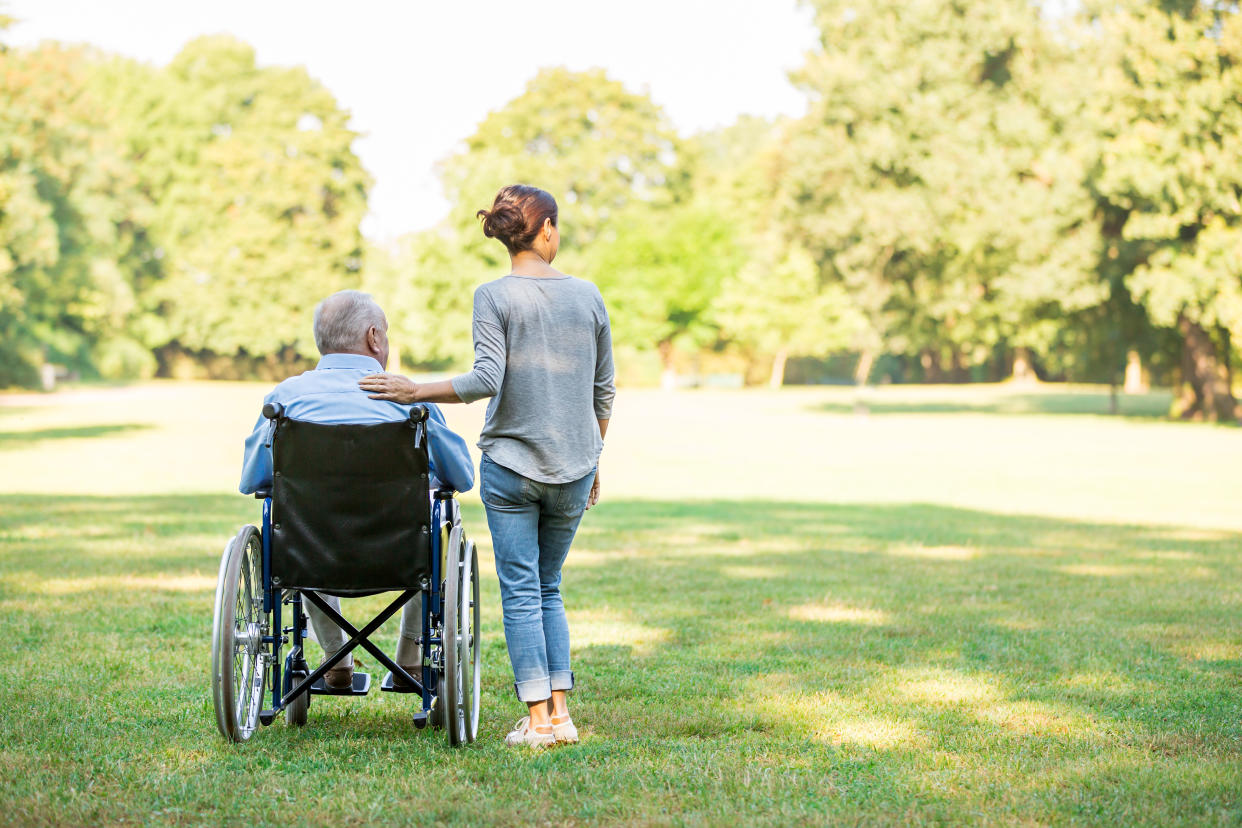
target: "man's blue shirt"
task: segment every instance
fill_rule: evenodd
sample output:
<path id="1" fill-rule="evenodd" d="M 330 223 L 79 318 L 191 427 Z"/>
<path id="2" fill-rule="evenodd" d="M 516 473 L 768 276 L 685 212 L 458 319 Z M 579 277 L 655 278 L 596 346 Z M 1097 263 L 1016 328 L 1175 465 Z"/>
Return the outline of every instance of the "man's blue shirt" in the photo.
<path id="1" fill-rule="evenodd" d="M 370 398 L 357 384 L 362 377 L 384 370 L 378 361 L 369 356 L 353 354 L 330 354 L 322 357 L 315 370 L 284 380 L 264 398 L 264 403 L 275 402 L 283 404 L 288 418 L 324 424 L 374 424 L 405 420 L 408 416 L 410 406 Z M 447 427 L 443 414 L 435 404 L 426 404 L 429 414 L 427 421 L 428 446 L 433 488 L 446 484 L 459 492 L 470 491 L 474 482 L 474 468 L 466 441 Z M 246 495 L 271 484 L 273 472 L 272 450 L 266 445 L 270 422 L 260 414 L 252 433 L 246 440 L 240 491 Z"/>

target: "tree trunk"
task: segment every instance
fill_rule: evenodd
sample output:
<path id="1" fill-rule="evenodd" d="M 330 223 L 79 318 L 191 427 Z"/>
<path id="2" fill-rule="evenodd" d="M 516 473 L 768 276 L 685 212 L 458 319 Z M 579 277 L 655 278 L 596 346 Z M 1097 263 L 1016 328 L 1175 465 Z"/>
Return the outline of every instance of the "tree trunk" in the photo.
<path id="1" fill-rule="evenodd" d="M 1011 379 L 1014 383 L 1023 384 L 1034 384 L 1038 380 L 1033 368 L 1030 350 L 1025 347 L 1019 347 L 1015 350 L 1012 368 Z"/>
<path id="2" fill-rule="evenodd" d="M 867 348 L 861 352 L 854 376 L 856 385 L 860 386 L 864 386 L 868 383 L 876 357 L 875 349 Z"/>
<path id="3" fill-rule="evenodd" d="M 943 370 L 940 362 L 940 355 L 930 347 L 922 350 L 920 357 L 920 364 L 923 370 L 923 378 L 926 383 L 943 383 L 945 378 Z"/>
<path id="4" fill-rule="evenodd" d="M 781 348 L 774 357 L 771 372 L 769 383 L 770 388 L 778 389 L 783 386 L 788 353 L 787 348 Z"/>
<path id="5" fill-rule="evenodd" d="M 1146 393 L 1149 389 L 1149 384 L 1144 374 L 1141 356 L 1136 350 L 1130 350 L 1127 355 L 1127 363 L 1125 371 L 1124 390 L 1126 394 Z"/>
<path id="6" fill-rule="evenodd" d="M 963 358 L 962 351 L 954 345 L 951 350 L 951 380 L 955 383 L 968 383 L 971 379 L 970 372 Z"/>
<path id="7" fill-rule="evenodd" d="M 1237 404 L 1231 390 L 1231 371 L 1227 352 L 1224 360 L 1219 357 L 1217 345 L 1207 330 L 1184 314 L 1179 316 L 1178 329 L 1183 338 L 1183 351 L 1182 368 L 1184 387 L 1175 412 L 1183 419 L 1207 420 L 1214 422 L 1235 420 Z"/>
<path id="8" fill-rule="evenodd" d="M 869 407 L 866 397 L 866 389 L 876 357 L 875 348 L 865 348 L 860 354 L 859 361 L 855 370 L 854 377 L 857 387 L 854 405 L 854 411 L 856 415 L 865 416 L 869 415 Z"/>
<path id="9" fill-rule="evenodd" d="M 657 349 L 660 356 L 663 368 L 661 376 L 661 387 L 665 390 L 674 390 L 677 386 L 677 376 L 675 368 L 673 364 L 673 346 L 670 340 L 658 342 Z"/>

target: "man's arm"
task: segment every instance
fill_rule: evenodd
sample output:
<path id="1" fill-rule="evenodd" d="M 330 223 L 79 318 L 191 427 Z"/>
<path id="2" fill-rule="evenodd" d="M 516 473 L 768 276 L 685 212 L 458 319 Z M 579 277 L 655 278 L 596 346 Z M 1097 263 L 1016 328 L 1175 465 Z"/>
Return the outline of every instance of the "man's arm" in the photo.
<path id="1" fill-rule="evenodd" d="M 272 481 L 273 465 L 271 448 L 266 444 L 271 422 L 260 414 L 252 432 L 245 440 L 243 467 L 239 489 L 242 494 L 251 494 L 261 488 L 269 487 Z M 270 402 L 271 394 L 264 398 L 264 403 Z"/>
<path id="2" fill-rule="evenodd" d="M 466 492 L 472 489 L 474 484 L 474 468 L 467 442 L 448 427 L 442 413 L 436 405 L 427 405 L 429 414 L 427 422 L 428 450 L 431 469 L 434 476 L 458 492 Z"/>

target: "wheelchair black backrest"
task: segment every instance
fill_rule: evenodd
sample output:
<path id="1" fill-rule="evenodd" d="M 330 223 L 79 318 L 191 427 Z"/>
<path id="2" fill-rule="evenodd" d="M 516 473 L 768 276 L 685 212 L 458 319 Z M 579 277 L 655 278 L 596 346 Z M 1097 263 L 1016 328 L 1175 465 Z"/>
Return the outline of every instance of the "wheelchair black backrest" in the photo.
<path id="1" fill-rule="evenodd" d="M 426 446 L 426 408 L 415 407 L 409 420 L 372 425 L 324 425 L 277 416 L 272 441 L 274 472 L 272 496 L 272 585 L 283 588 L 310 588 L 345 596 L 415 588 L 431 574 L 431 552 L 428 456 Z"/>

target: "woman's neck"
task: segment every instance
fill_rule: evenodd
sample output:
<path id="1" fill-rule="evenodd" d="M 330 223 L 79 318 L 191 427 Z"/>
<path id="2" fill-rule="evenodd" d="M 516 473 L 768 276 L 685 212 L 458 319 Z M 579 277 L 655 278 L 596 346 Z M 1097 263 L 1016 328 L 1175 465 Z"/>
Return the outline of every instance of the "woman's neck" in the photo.
<path id="1" fill-rule="evenodd" d="M 544 277 L 558 277 L 564 275 L 551 267 L 550 263 L 533 250 L 527 250 L 511 255 L 511 274 L 515 275 L 539 278 Z"/>

